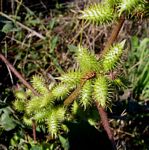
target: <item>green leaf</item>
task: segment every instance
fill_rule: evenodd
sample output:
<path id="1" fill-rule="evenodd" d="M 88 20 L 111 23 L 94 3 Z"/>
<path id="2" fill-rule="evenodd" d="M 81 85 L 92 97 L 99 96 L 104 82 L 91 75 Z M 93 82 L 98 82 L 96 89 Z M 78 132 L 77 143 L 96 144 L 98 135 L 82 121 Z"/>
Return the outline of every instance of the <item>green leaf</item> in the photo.
<path id="1" fill-rule="evenodd" d="M 29 24 L 33 26 L 36 26 L 40 24 L 40 21 L 38 17 L 37 19 L 31 20 L 29 20 Z"/>
<path id="2" fill-rule="evenodd" d="M 72 45 L 67 45 L 68 48 L 70 52 L 76 52 L 78 48 L 76 47 L 78 46 L 75 46 L 71 44 Z"/>
<path id="3" fill-rule="evenodd" d="M 135 36 L 134 35 L 131 39 L 132 48 L 136 48 L 135 49 L 139 46 L 139 39 Z"/>
<path id="4" fill-rule="evenodd" d="M 59 39 L 58 36 L 53 36 L 55 37 L 52 37 L 50 45 L 50 53 L 53 53 L 54 52 L 54 48 L 55 49 Z"/>
<path id="5" fill-rule="evenodd" d="M 7 21 L 7 23 L 3 26 L 2 31 L 2 32 L 7 33 L 11 32 L 14 26 L 13 25 L 11 21 Z"/>
<path id="6" fill-rule="evenodd" d="M 56 19 L 54 18 L 53 17 L 49 23 L 48 22 L 48 27 L 51 29 L 53 29 L 56 23 Z"/>
<path id="7" fill-rule="evenodd" d="M 63 148 L 65 149 L 63 150 L 69 150 L 69 146 L 70 148 L 68 138 L 64 138 L 63 136 L 59 135 L 59 139 L 61 143 Z"/>
<path id="8" fill-rule="evenodd" d="M 42 146 L 40 145 L 33 145 L 30 150 L 44 150 Z"/>
<path id="9" fill-rule="evenodd" d="M 0 109 L 0 115 L 1 113 L 0 118 L 0 125 L 3 129 L 4 127 L 4 130 L 9 131 L 15 128 L 16 126 L 16 122 L 15 124 L 14 119 L 9 115 L 11 115 L 11 111 L 10 111 L 9 107 L 5 107 L 7 108 Z"/>

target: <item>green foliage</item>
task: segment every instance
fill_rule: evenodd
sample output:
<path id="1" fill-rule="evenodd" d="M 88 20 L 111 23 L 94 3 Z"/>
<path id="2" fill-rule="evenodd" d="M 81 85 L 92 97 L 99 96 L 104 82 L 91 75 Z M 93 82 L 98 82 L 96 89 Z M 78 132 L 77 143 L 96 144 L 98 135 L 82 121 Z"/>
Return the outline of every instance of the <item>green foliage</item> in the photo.
<path id="1" fill-rule="evenodd" d="M 121 13 L 126 13 L 128 17 L 136 17 L 140 18 L 147 17 L 149 14 L 148 7 L 149 9 L 149 3 L 145 0 L 121 0 L 119 6 L 118 5 L 119 10 L 117 11 L 119 11 L 119 15 L 123 14 Z"/>
<path id="2" fill-rule="evenodd" d="M 52 136 L 56 137 L 59 129 L 60 129 L 61 125 L 61 123 L 64 119 L 65 115 L 65 108 L 61 106 L 57 107 L 54 106 L 55 101 L 60 99 L 67 95 L 68 94 L 68 90 L 64 84 L 58 84 L 52 89 L 51 93 L 47 92 L 49 91 L 47 88 L 43 77 L 35 75 L 32 79 L 31 82 L 34 88 L 42 95 L 36 96 L 34 94 L 27 90 L 23 92 L 24 91 L 16 91 L 16 99 L 14 102 L 14 106 L 18 112 L 19 111 L 24 112 L 23 120 L 26 125 L 31 126 L 32 124 L 32 119 L 35 119 L 37 123 L 46 123 L 48 127 L 49 132 L 53 135 Z M 25 94 L 26 96 L 26 97 L 24 96 Z"/>
<path id="3" fill-rule="evenodd" d="M 25 19 L 27 19 L 26 25 L 30 27 L 35 26 L 39 26 L 39 29 L 45 30 L 46 34 L 46 39 L 40 43 L 40 41 L 33 46 L 34 41 L 31 37 L 26 46 L 29 49 L 25 53 L 21 51 L 17 56 L 16 60 L 20 60 L 23 58 L 25 62 L 27 73 L 29 70 L 28 76 L 32 74 L 36 70 L 41 69 L 43 72 L 42 67 L 47 68 L 47 66 L 51 60 L 61 76 L 56 78 L 56 79 L 60 80 L 49 88 L 49 86 L 46 82 L 43 76 L 35 75 L 31 78 L 31 83 L 34 89 L 38 92 L 38 96 L 33 94 L 30 90 L 16 91 L 16 99 L 13 104 L 15 108 L 18 112 L 23 112 L 22 119 L 27 126 L 31 126 L 33 118 L 36 121 L 38 129 L 42 124 L 46 127 L 52 138 L 59 138 L 63 148 L 66 149 L 69 147 L 67 139 L 64 139 L 60 134 L 66 131 L 64 128 L 64 121 L 70 121 L 75 115 L 87 119 L 90 124 L 96 126 L 97 117 L 96 112 L 92 112 L 92 116 L 89 114 L 94 107 L 94 102 L 101 106 L 107 109 L 110 95 L 109 89 L 110 87 L 108 79 L 113 80 L 112 84 L 113 83 L 119 86 L 123 86 L 123 84 L 119 78 L 115 77 L 114 80 L 108 75 L 115 69 L 121 58 L 123 52 L 125 41 L 115 44 L 108 49 L 98 60 L 96 57 L 96 55 L 86 48 L 80 45 L 76 48 L 75 46 L 74 51 L 76 54 L 76 59 L 78 66 L 75 70 L 71 70 L 64 73 L 60 66 L 55 53 L 55 49 L 59 41 L 59 37 L 51 34 L 51 30 L 55 24 L 55 20 L 50 22 L 48 28 L 45 28 L 42 21 L 38 18 L 34 19 L 34 14 L 31 12 L 26 15 Z M 141 12 L 144 18 L 148 13 L 148 3 L 143 0 L 140 1 L 136 0 L 106 0 L 98 4 L 93 4 L 87 8 L 82 12 L 81 19 L 83 19 L 96 24 L 107 24 L 117 20 L 121 15 L 125 15 L 128 17 L 133 17 L 136 13 L 138 17 Z M 134 91 L 138 93 L 141 91 L 145 91 L 144 94 L 148 89 L 148 78 L 147 73 L 148 65 L 147 63 L 147 68 L 145 65 L 137 67 L 138 74 L 142 73 L 141 76 L 137 82 L 137 86 L 135 85 Z M 70 96 L 74 89 L 77 88 L 80 90 L 76 95 L 75 100 L 71 107 L 71 112 L 69 107 L 63 107 L 63 101 Z M 25 35 L 18 34 L 20 33 L 20 27 L 14 37 L 18 40 L 22 40 Z M 8 25 L 3 29 L 6 33 L 11 30 L 12 26 Z M 44 148 L 40 145 L 35 145 L 30 148 L 33 149 L 41 149 Z M 34 64 L 30 63 L 26 63 L 26 54 L 27 52 L 27 58 L 33 60 Z M 144 50 L 143 51 L 140 58 L 145 57 L 146 54 Z M 148 39 L 144 44 L 148 43 Z M 144 48 L 143 46 L 138 49 Z M 22 68 L 20 64 L 20 69 Z M 147 79 L 145 78 L 147 75 Z M 143 90 L 141 89 L 143 86 Z M 37 61 L 40 60 L 41 62 Z M 84 109 L 83 111 L 82 106 Z"/>
<path id="4" fill-rule="evenodd" d="M 13 23 L 11 21 L 7 21 L 4 23 L 6 23 L 3 27 L 1 31 L 5 33 L 8 33 L 13 31 L 14 27 Z"/>
<path id="5" fill-rule="evenodd" d="M 107 52 L 103 58 L 102 56 L 102 61 L 98 60 L 95 55 L 79 45 L 76 54 L 76 59 L 79 64 L 79 66 L 76 70 L 72 70 L 66 73 L 64 73 L 58 78 L 61 82 L 56 84 L 49 90 L 47 86 L 43 77 L 38 75 L 33 76 L 31 82 L 34 88 L 40 95 L 38 96 L 34 95 L 27 90 L 25 91 L 20 91 L 16 92 L 16 100 L 14 103 L 14 105 L 18 111 L 24 111 L 23 121 L 27 125 L 31 125 L 33 119 L 35 119 L 37 123 L 41 124 L 42 123 L 47 125 L 49 131 L 53 137 L 57 137 L 58 131 L 63 129 L 61 128 L 63 121 L 69 119 L 69 117 L 65 117 L 66 114 L 70 114 L 68 109 L 61 106 L 62 101 L 66 99 L 69 95 L 72 90 L 81 84 L 86 80 L 86 81 L 81 88 L 79 93 L 77 93 L 81 95 L 78 97 L 81 107 L 84 107 L 84 110 L 92 106 L 92 102 L 94 101 L 98 102 L 99 105 L 103 107 L 107 107 L 107 100 L 109 96 L 108 89 L 108 81 L 107 83 L 108 78 L 106 76 L 107 72 L 114 68 L 116 66 L 117 62 L 120 58 L 124 44 L 123 42 L 111 48 Z M 75 114 L 80 106 L 74 102 L 72 109 L 72 114 Z"/>
<path id="6" fill-rule="evenodd" d="M 132 83 L 131 86 L 133 90 L 133 93 L 134 97 L 138 99 L 138 98 L 143 100 L 144 99 L 148 99 L 149 97 L 149 63 L 148 59 L 149 53 L 149 39 L 147 38 L 142 39 L 144 40 L 138 41 L 140 40 L 136 37 L 133 37 L 131 43 L 131 50 L 128 55 L 128 60 L 126 64 L 126 67 L 129 68 L 128 71 L 129 77 L 129 81 Z"/>
<path id="7" fill-rule="evenodd" d="M 21 91 L 21 89 L 17 91 L 16 90 L 15 96 L 18 100 L 19 99 L 25 100 L 26 99 L 26 95 L 23 90 L 23 88 Z"/>
<path id="8" fill-rule="evenodd" d="M 105 0 L 98 4 L 92 4 L 87 8 L 84 9 L 84 11 L 82 11 L 82 15 L 81 18 L 87 20 L 87 21 L 99 24 L 106 24 L 112 22 L 113 20 L 117 20 L 121 15 L 126 14 L 127 17 L 130 18 L 133 16 L 133 17 L 137 17 L 136 16 L 140 18 L 148 16 L 148 12 L 149 4 L 146 0 Z"/>
<path id="9" fill-rule="evenodd" d="M 22 90 L 24 89 L 20 90 L 19 90 L 15 92 L 15 95 L 16 99 L 13 104 L 16 110 L 21 111 L 19 112 L 23 112 L 25 109 L 25 104 L 26 106 L 25 101 L 27 97 L 24 91 Z"/>
<path id="10" fill-rule="evenodd" d="M 20 150 L 43 150 L 47 149 L 45 150 L 54 150 L 52 149 L 56 148 L 56 144 L 54 143 L 50 144 L 52 143 L 40 142 L 42 143 L 34 143 L 33 139 L 29 136 L 28 136 L 26 140 L 26 135 L 24 134 L 26 134 L 23 130 L 19 130 L 16 134 L 15 132 L 14 134 L 10 141 L 9 150 L 19 149 Z"/>
<path id="11" fill-rule="evenodd" d="M 79 105 L 77 101 L 73 101 L 75 102 L 73 103 L 71 109 L 71 113 L 74 115 L 76 115 L 79 109 Z"/>
<path id="12" fill-rule="evenodd" d="M 40 107 L 41 109 L 48 105 L 49 107 L 53 106 L 54 100 L 55 99 L 53 95 L 50 93 L 45 93 L 41 98 L 42 102 L 41 100 Z"/>
<path id="13" fill-rule="evenodd" d="M 63 148 L 65 149 L 63 150 L 69 150 L 70 145 L 69 147 L 69 145 L 68 138 L 64 138 L 63 136 L 59 135 L 59 138 Z"/>
<path id="14" fill-rule="evenodd" d="M 10 107 L 8 107 L 0 109 L 0 128 L 2 128 L 4 130 L 9 131 L 15 128 L 17 124 L 15 121 L 15 119 L 10 115 L 12 115 L 12 111 Z"/>
<path id="15" fill-rule="evenodd" d="M 22 119 L 24 124 L 28 126 L 32 126 L 32 120 L 31 116 L 24 115 Z"/>

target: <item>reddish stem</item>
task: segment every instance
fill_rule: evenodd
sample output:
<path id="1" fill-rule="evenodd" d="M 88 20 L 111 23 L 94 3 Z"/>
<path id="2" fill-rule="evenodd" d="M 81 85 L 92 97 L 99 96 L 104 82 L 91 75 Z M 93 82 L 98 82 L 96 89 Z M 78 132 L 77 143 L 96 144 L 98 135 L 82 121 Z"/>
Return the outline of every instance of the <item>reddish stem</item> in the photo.
<path id="1" fill-rule="evenodd" d="M 96 106 L 100 115 L 103 127 L 107 134 L 109 139 L 110 140 L 114 150 L 116 149 L 116 145 L 114 140 L 113 135 L 110 129 L 110 125 L 108 119 L 107 114 L 103 107 L 99 106 L 97 102 L 96 101 Z"/>
<path id="2" fill-rule="evenodd" d="M 108 39 L 102 52 L 102 56 L 104 56 L 104 55 L 110 47 L 115 41 L 122 27 L 125 20 L 124 16 L 121 16 L 119 20 L 118 21 L 118 22 L 114 27 L 110 36 Z"/>
<path id="3" fill-rule="evenodd" d="M 32 91 L 34 95 L 39 96 L 39 95 L 35 90 L 25 79 L 24 77 L 23 79 L 23 77 L 14 67 L 2 54 L 0 54 L 0 58 L 10 69 L 18 79 L 20 79 L 21 82 L 28 88 Z M 36 142 L 36 125 L 34 120 L 32 125 L 33 129 L 32 127 L 33 131 L 33 134 L 34 142 Z"/>
<path id="4" fill-rule="evenodd" d="M 96 106 L 100 115 L 103 127 L 107 134 L 110 141 L 111 141 L 113 148 L 114 149 L 116 149 L 116 147 L 113 135 L 110 129 L 110 126 L 106 112 L 103 107 L 101 107 L 96 101 Z M 124 16 L 121 16 L 118 22 L 114 27 L 110 36 L 108 39 L 106 45 L 105 43 L 105 47 L 102 52 L 101 56 L 105 56 L 103 55 L 106 54 L 107 51 L 110 47 L 115 41 L 116 40 L 119 33 L 122 27 L 125 20 Z"/>
<path id="5" fill-rule="evenodd" d="M 0 58 L 10 69 L 18 79 L 20 79 L 21 82 L 28 88 L 34 93 L 32 94 L 39 96 L 39 95 L 34 89 L 25 79 L 14 67 L 2 54 L 0 54 Z"/>
<path id="6" fill-rule="evenodd" d="M 37 142 L 36 137 L 36 123 L 34 119 L 32 119 L 32 127 L 33 133 L 33 137 L 35 144 Z"/>

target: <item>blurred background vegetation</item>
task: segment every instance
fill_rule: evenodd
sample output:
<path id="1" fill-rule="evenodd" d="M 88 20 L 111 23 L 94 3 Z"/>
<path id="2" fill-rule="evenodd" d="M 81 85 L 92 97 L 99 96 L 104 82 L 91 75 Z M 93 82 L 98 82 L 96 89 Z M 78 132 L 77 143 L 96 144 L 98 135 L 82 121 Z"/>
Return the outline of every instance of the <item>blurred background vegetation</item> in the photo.
<path id="1" fill-rule="evenodd" d="M 79 20 L 79 11 L 92 2 L 87 0 L 54 0 L 50 1 L 46 0 L 35 0 L 31 1 L 27 0 L 1 0 L 0 9 L 1 9 L 0 20 L 0 34 L 1 48 L 0 50 L 20 73 L 29 81 L 32 75 L 37 74 L 42 74 L 47 82 L 51 82 L 58 76 L 70 67 L 75 69 L 74 56 L 75 47 L 80 42 L 98 55 L 102 51 L 105 42 L 109 36 L 111 29 L 111 25 L 106 26 L 97 26 L 91 25 Z M 136 150 L 149 150 L 149 66 L 149 29 L 149 20 L 140 20 L 138 21 L 126 21 L 121 32 L 118 40 L 127 39 L 127 47 L 125 51 L 125 57 L 123 61 L 123 73 L 126 79 L 127 84 L 125 89 L 117 89 L 114 103 L 112 107 L 112 112 L 108 112 L 111 126 L 117 146 L 118 150 Z M 0 149 L 4 150 L 9 149 L 27 150 L 28 149 L 34 150 L 55 149 L 69 149 L 68 137 L 59 136 L 59 138 L 54 140 L 48 139 L 45 127 L 42 130 L 37 128 L 37 137 L 41 140 L 35 145 L 32 138 L 32 129 L 23 124 L 19 118 L 19 114 L 16 113 L 12 106 L 12 101 L 14 100 L 13 89 L 20 84 L 17 78 L 11 73 L 9 69 L 4 63 L 0 61 Z M 82 130 L 81 124 L 77 128 L 78 133 Z M 82 138 L 86 138 L 84 132 L 83 134 Z M 98 2 L 100 0 L 93 0 Z M 74 132 L 76 128 L 73 128 Z"/>

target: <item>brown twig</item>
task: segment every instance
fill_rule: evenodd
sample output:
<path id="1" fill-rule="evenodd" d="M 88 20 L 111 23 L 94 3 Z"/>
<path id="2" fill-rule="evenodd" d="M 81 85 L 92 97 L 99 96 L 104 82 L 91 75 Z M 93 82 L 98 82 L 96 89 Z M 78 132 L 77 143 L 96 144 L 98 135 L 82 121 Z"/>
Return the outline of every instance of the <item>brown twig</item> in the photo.
<path id="1" fill-rule="evenodd" d="M 107 114 L 103 107 L 102 107 L 99 105 L 98 104 L 96 101 L 96 106 L 100 115 L 103 127 L 107 134 L 109 139 L 110 140 L 113 147 L 113 150 L 116 150 L 116 147 L 112 132 L 111 131 L 108 119 Z"/>
<path id="2" fill-rule="evenodd" d="M 17 21 L 6 14 L 2 12 L 0 12 L 0 15 L 10 20 L 22 28 L 30 32 L 31 33 L 33 34 L 31 35 L 36 35 L 38 37 L 43 40 L 45 40 L 45 37 L 41 34 L 32 29 Z"/>
<path id="3" fill-rule="evenodd" d="M 10 68 L 11 72 L 13 72 L 14 75 L 28 88 L 34 93 L 32 94 L 39 96 L 39 95 L 35 90 L 25 79 L 14 67 L 3 55 L 4 54 L 0 54 L 0 59 Z"/>
<path id="4" fill-rule="evenodd" d="M 96 106 L 100 115 L 103 127 L 107 134 L 109 139 L 111 142 L 113 146 L 113 149 L 115 150 L 116 148 L 116 147 L 113 135 L 111 131 L 108 119 L 106 112 L 103 107 L 101 107 L 96 101 Z M 119 33 L 122 27 L 125 20 L 124 16 L 120 17 L 120 18 L 118 22 L 114 27 L 110 36 L 108 39 L 106 45 L 105 43 L 105 48 L 103 50 L 101 55 L 104 56 L 104 55 L 110 47 L 115 41 L 116 40 Z"/>
<path id="5" fill-rule="evenodd" d="M 122 27 L 125 20 L 125 17 L 123 16 L 121 16 L 119 20 L 115 26 L 114 27 L 111 34 L 106 43 L 101 55 L 104 56 L 104 55 L 110 47 L 115 41 L 116 40 L 119 33 Z"/>
<path id="6" fill-rule="evenodd" d="M 33 137 L 35 144 L 37 142 L 36 137 L 36 123 L 34 119 L 32 119 L 32 127 L 33 133 Z"/>
<path id="7" fill-rule="evenodd" d="M 25 79 L 24 77 L 23 79 L 23 77 L 14 67 L 0 52 L 0 59 L 8 66 L 11 71 L 12 73 L 13 71 L 13 73 L 24 85 L 32 91 L 34 95 L 39 96 L 39 95 L 35 90 Z M 36 129 L 35 120 L 32 125 L 33 127 L 33 134 L 34 142 L 36 142 Z"/>

